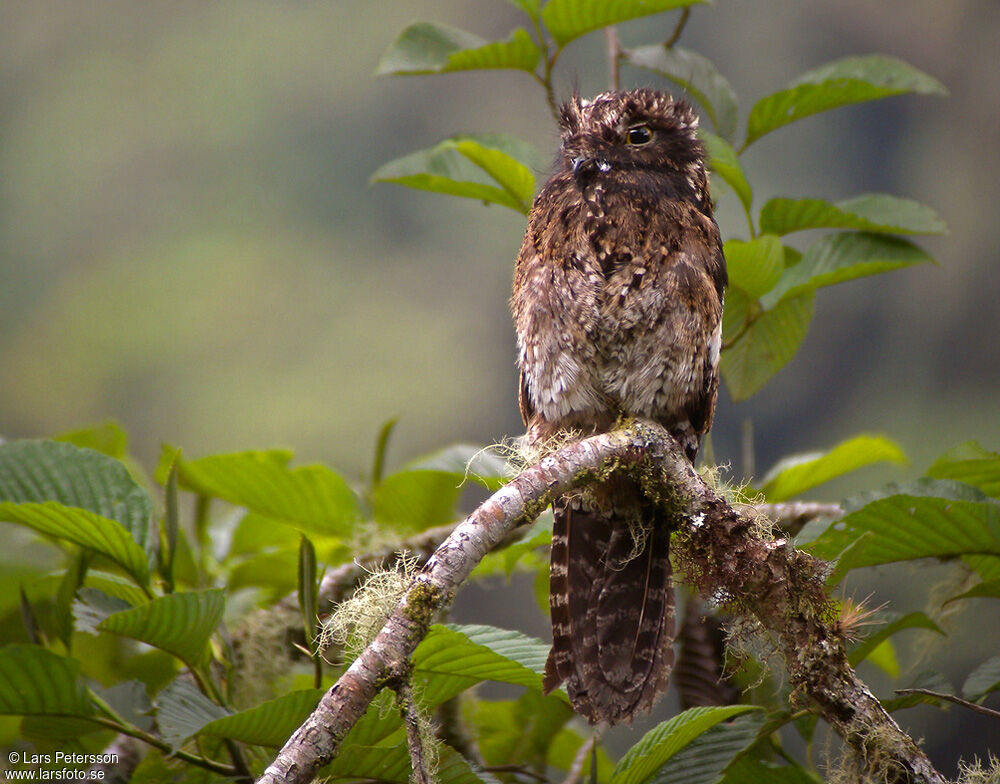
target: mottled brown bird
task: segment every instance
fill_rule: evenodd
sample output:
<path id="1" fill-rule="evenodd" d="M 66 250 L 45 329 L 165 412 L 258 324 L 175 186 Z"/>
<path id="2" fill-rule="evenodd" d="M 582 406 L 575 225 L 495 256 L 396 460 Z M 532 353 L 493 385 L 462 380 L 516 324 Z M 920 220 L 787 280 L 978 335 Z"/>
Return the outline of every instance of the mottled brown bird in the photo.
<path id="1" fill-rule="evenodd" d="M 517 262 L 511 305 L 517 331 L 520 373 L 520 407 L 529 443 L 541 449 L 562 431 L 575 431 L 584 436 L 609 430 L 621 416 L 655 419 L 678 437 L 692 461 L 712 421 L 717 396 L 723 290 L 727 280 L 719 231 L 714 219 L 696 116 L 687 105 L 653 89 L 603 93 L 588 102 L 575 97 L 561 109 L 561 147 L 556 170 L 535 199 Z M 576 710 L 593 723 L 626 721 L 649 708 L 665 688 L 673 662 L 674 608 L 668 540 L 675 523 L 629 477 L 617 475 L 555 501 L 550 577 L 550 604 L 553 640 L 543 685 L 550 691 L 564 681 Z"/>

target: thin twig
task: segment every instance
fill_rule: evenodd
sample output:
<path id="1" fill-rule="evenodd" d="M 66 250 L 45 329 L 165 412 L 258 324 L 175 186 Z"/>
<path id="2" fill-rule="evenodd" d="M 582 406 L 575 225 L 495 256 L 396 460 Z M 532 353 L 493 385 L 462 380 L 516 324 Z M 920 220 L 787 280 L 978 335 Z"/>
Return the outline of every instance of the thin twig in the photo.
<path id="1" fill-rule="evenodd" d="M 620 65 L 622 56 L 622 52 L 618 35 L 617 30 L 614 26 L 607 26 L 605 32 L 609 72 L 609 78 L 610 90 L 617 91 L 620 89 Z"/>
<path id="2" fill-rule="evenodd" d="M 579 748 L 575 756 L 565 779 L 561 784 L 579 784 L 582 778 L 583 770 L 588 758 L 592 753 L 596 746 L 597 742 L 597 733 L 592 733 Z"/>
<path id="3" fill-rule="evenodd" d="M 396 689 L 403 716 L 410 756 L 412 773 L 410 780 L 411 784 L 430 784 L 432 775 L 426 756 L 427 752 L 421 730 L 421 719 L 418 708 L 408 681 L 402 681 Z"/>
<path id="4" fill-rule="evenodd" d="M 683 7 L 683 9 L 673 32 L 669 38 L 664 43 L 664 47 L 668 49 L 675 45 L 680 38 L 691 14 L 690 6 Z"/>
<path id="5" fill-rule="evenodd" d="M 920 694 L 940 699 L 954 703 L 981 714 L 996 719 L 1000 719 L 1000 711 L 995 710 L 963 699 L 956 696 L 937 692 L 928 689 L 920 688 L 905 689 L 895 690 L 895 693 L 903 695 L 910 694 Z"/>
<path id="6" fill-rule="evenodd" d="M 878 775 L 888 784 L 944 784 L 945 780 L 920 748 L 900 728 L 850 666 L 833 604 L 825 592 L 826 564 L 778 539 L 771 539 L 751 517 L 740 514 L 701 479 L 677 443 L 661 426 L 633 421 L 622 428 L 567 445 L 519 474 L 458 525 L 418 574 L 380 632 L 322 699 L 313 713 L 291 737 L 259 780 L 267 784 L 307 782 L 338 753 L 343 739 L 390 677 L 404 667 L 438 611 L 447 607 L 476 564 L 517 525 L 534 517 L 553 500 L 611 467 L 637 477 L 649 498 L 660 498 L 679 526 L 670 544 L 694 590 L 726 596 L 733 612 L 754 619 L 775 641 L 797 696 L 811 699 L 817 712 L 861 759 L 878 759 Z"/>

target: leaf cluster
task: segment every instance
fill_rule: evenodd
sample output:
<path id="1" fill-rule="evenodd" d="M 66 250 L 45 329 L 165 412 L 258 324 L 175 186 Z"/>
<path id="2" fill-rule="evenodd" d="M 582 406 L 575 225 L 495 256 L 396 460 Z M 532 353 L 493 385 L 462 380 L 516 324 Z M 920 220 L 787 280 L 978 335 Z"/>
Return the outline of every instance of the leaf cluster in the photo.
<path id="1" fill-rule="evenodd" d="M 19 571 L 19 601 L 0 605 L 4 644 L 0 649 L 0 714 L 20 717 L 19 737 L 37 747 L 99 751 L 114 734 L 131 736 L 151 750 L 131 777 L 136 782 L 165 780 L 181 764 L 187 780 L 249 779 L 260 772 L 343 669 L 337 649 L 320 654 L 316 630 L 331 610 L 323 575 L 460 517 L 464 486 L 498 489 L 511 475 L 502 457 L 491 451 L 460 444 L 386 472 L 391 421 L 378 436 L 370 475 L 358 483 L 323 465 L 295 466 L 288 450 L 250 451 L 191 458 L 168 446 L 152 479 L 128 456 L 126 435 L 112 423 L 55 438 L 0 444 L 0 519 L 42 539 L 61 558 L 54 572 Z M 739 102 L 728 80 L 705 57 L 676 45 L 695 0 L 513 0 L 524 23 L 498 42 L 440 24 L 419 22 L 402 31 L 378 63 L 379 75 L 416 75 L 483 69 L 519 71 L 537 83 L 554 112 L 553 72 L 565 47 L 597 29 L 671 10 L 680 16 L 669 41 L 611 51 L 612 63 L 669 81 L 700 105 L 713 130 L 703 132 L 715 186 L 731 189 L 745 213 L 748 235 L 725 243 L 731 282 L 725 302 L 723 375 L 734 400 L 752 396 L 795 355 L 808 329 L 817 289 L 931 260 L 909 237 L 946 230 L 932 208 L 889 194 L 866 194 L 836 202 L 812 198 L 774 198 L 757 208 L 741 155 L 764 136 L 819 112 L 900 94 L 944 92 L 938 82 L 905 63 L 882 56 L 847 57 L 813 70 L 752 104 L 741 126 Z M 742 705 L 691 708 L 656 725 L 615 761 L 573 713 L 565 693 L 541 694 L 547 644 L 516 631 L 440 621 L 420 644 L 407 668 L 407 699 L 380 696 L 342 742 L 340 754 L 320 774 L 329 780 L 406 782 L 414 771 L 407 745 L 407 700 L 438 721 L 441 746 L 435 777 L 447 783 L 583 780 L 617 784 L 812 782 L 821 780 L 810 753 L 818 719 L 811 708 L 790 709 L 794 696 L 772 679 L 763 652 L 731 651 L 724 674 L 742 691 Z M 970 442 L 943 454 L 918 481 L 850 499 L 837 519 L 816 520 L 798 535 L 798 543 L 835 564 L 828 581 L 834 586 L 853 570 L 926 558 L 951 562 L 969 578 L 950 603 L 1000 597 L 1000 455 Z M 456 135 L 380 167 L 372 180 L 497 204 L 528 213 L 541 157 L 525 141 L 490 132 Z M 864 433 L 824 451 L 788 457 L 742 491 L 743 497 L 786 503 L 838 477 L 880 462 L 905 463 L 901 448 L 885 436 Z M 870 611 L 843 602 L 841 626 L 853 642 L 850 663 L 870 663 L 894 679 L 900 676 L 897 634 L 945 634 L 934 616 Z M 544 607 L 550 533 L 544 515 L 515 543 L 486 557 L 471 578 L 486 582 L 519 571 L 533 576 Z M 892 710 L 959 697 L 938 673 L 927 673 L 910 684 L 921 691 L 884 695 L 883 704 Z M 978 704 L 1000 689 L 1000 658 L 990 657 L 969 673 L 959 699 Z M 509 699 L 486 698 L 480 683 L 506 683 Z M 805 757 L 792 752 L 788 732 L 797 733 L 810 749 Z M 808 231 L 820 233 L 800 249 L 786 238 Z M 259 656 L 247 655 L 252 636 Z"/>

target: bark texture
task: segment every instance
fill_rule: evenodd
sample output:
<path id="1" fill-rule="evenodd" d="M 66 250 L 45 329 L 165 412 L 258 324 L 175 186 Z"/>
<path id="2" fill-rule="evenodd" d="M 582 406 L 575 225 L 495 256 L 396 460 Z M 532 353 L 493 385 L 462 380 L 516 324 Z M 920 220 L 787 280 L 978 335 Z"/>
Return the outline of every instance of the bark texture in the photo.
<path id="1" fill-rule="evenodd" d="M 899 727 L 849 665 L 834 606 L 825 593 L 826 564 L 772 536 L 758 515 L 741 514 L 704 482 L 678 444 L 662 427 L 635 421 L 619 429 L 568 445 L 522 472 L 459 524 L 431 557 L 375 639 L 322 699 L 314 712 L 291 737 L 261 777 L 260 782 L 307 782 L 336 755 L 342 740 L 381 688 L 406 675 L 409 657 L 427 631 L 435 612 L 450 603 L 455 591 L 479 561 L 517 525 L 538 515 L 554 498 L 574 487 L 606 477 L 610 471 L 628 471 L 642 483 L 646 493 L 686 520 L 672 543 L 685 581 L 698 590 L 728 603 L 730 610 L 755 622 L 773 639 L 786 664 L 796 699 L 810 703 L 856 753 L 866 773 L 884 782 L 946 784 L 922 751 Z"/>

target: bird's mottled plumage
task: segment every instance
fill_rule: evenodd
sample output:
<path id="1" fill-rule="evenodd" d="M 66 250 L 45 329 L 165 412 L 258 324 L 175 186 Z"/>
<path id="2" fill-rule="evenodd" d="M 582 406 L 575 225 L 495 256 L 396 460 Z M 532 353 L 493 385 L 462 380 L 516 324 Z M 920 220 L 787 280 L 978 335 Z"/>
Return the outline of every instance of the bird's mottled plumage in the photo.
<path id="1" fill-rule="evenodd" d="M 697 118 L 689 107 L 656 90 L 603 93 L 589 102 L 575 96 L 561 111 L 562 144 L 556 170 L 535 200 L 516 268 L 511 305 L 517 330 L 521 412 L 532 444 L 542 445 L 560 430 L 577 430 L 587 435 L 608 430 L 622 415 L 657 420 L 678 436 L 692 460 L 712 421 L 717 393 L 725 264 L 708 188 L 703 149 L 696 136 Z M 556 500 L 550 578 L 553 644 L 546 670 L 546 689 L 565 681 L 575 708 L 591 721 L 625 721 L 650 707 L 667 682 L 673 659 L 673 595 L 670 583 L 669 538 L 672 522 L 628 477 L 615 475 L 582 493 Z"/>

